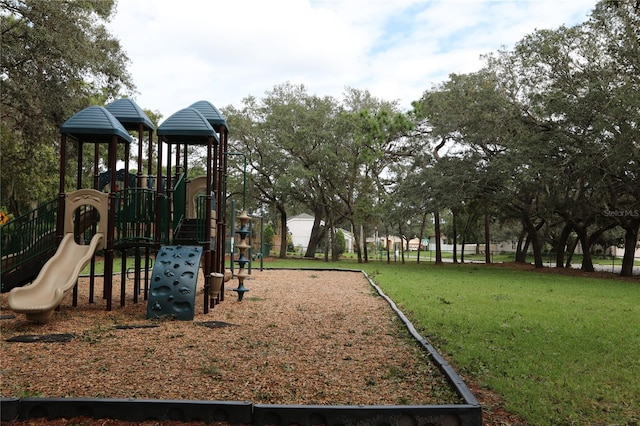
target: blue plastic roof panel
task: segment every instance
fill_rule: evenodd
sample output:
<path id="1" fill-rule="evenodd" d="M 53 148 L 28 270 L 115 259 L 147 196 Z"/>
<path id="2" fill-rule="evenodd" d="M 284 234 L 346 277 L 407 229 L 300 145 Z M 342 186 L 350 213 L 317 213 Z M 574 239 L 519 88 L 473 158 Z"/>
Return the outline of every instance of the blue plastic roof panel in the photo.
<path id="1" fill-rule="evenodd" d="M 126 98 L 122 98 L 112 102 L 105 107 L 110 112 L 122 123 L 125 128 L 132 130 L 138 130 L 138 126 L 141 122 L 146 129 L 155 130 L 155 126 L 145 113 L 132 99 Z"/>
<path id="2" fill-rule="evenodd" d="M 220 141 L 217 134 L 207 120 L 199 111 L 194 108 L 189 107 L 178 111 L 172 115 L 159 125 L 156 133 L 159 136 L 163 136 L 167 141 L 175 143 L 206 144 L 206 138 L 212 136 L 217 144 Z"/>
<path id="3" fill-rule="evenodd" d="M 229 130 L 226 120 L 220 111 L 210 102 L 205 100 L 201 100 L 191 105 L 190 108 L 194 108 L 198 110 L 208 121 L 212 126 L 224 125 L 227 130 Z"/>
<path id="4" fill-rule="evenodd" d="M 126 143 L 132 143 L 132 137 L 123 126 L 105 107 L 99 106 L 90 106 L 77 113 L 67 120 L 60 128 L 61 133 L 70 135 L 82 141 L 101 142 L 109 142 L 114 135 Z"/>

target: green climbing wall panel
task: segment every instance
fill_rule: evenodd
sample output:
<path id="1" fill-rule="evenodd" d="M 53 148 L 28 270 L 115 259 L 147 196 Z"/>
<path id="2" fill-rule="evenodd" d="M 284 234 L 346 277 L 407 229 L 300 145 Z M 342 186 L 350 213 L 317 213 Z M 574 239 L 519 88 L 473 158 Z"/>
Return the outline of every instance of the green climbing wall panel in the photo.
<path id="1" fill-rule="evenodd" d="M 200 261 L 203 251 L 201 246 L 162 246 L 158 252 L 152 273 L 152 280 L 147 305 L 147 319 L 173 317 L 180 320 L 193 320 L 195 311 L 195 301 Z"/>

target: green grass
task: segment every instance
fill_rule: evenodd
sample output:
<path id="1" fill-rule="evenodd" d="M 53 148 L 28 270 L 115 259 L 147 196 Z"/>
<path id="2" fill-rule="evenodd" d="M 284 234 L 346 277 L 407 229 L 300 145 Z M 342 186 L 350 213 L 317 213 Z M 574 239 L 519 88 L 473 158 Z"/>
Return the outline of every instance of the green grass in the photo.
<path id="1" fill-rule="evenodd" d="M 388 264 L 381 262 L 357 265 L 351 261 L 328 263 L 320 261 L 278 260 L 269 262 L 268 266 L 303 267 L 339 267 L 364 269 L 413 321 L 416 326 L 455 366 L 457 370 L 502 395 L 509 410 L 522 416 L 534 425 L 605 424 L 631 425 L 640 422 L 640 282 L 627 280 L 586 278 L 484 265 L 445 265 L 439 268 L 430 264 Z"/>
<path id="2" fill-rule="evenodd" d="M 113 273 L 120 273 L 122 269 L 122 260 L 121 256 L 119 256 L 114 258 L 113 265 Z M 102 275 L 104 272 L 104 262 L 101 260 L 96 262 L 95 267 L 95 275 Z M 135 260 L 132 256 L 126 259 L 126 268 L 135 268 Z M 86 275 L 90 274 L 90 263 L 85 266 L 85 268 L 81 271 L 81 275 Z M 142 257 L 141 264 L 141 268 L 145 267 L 144 266 L 144 257 Z M 151 261 L 153 262 L 153 258 Z"/>

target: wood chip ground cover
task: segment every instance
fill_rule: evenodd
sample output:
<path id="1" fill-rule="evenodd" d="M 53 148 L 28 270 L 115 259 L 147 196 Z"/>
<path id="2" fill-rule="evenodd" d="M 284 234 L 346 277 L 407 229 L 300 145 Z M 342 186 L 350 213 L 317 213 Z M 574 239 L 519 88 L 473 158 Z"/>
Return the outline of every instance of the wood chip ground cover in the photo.
<path id="1" fill-rule="evenodd" d="M 0 344 L 1 373 L 0 392 L 3 397 L 79 397 L 245 401 L 273 404 L 375 405 L 452 404 L 461 403 L 437 368 L 432 365 L 423 349 L 409 337 L 401 322 L 360 273 L 325 271 L 255 271 L 245 284 L 250 290 L 240 303 L 232 289 L 237 285 L 235 281 L 228 282 L 224 301 L 205 315 L 203 311 L 202 277 L 196 303 L 195 321 L 146 320 L 146 302 L 133 303 L 132 282 L 127 283 L 126 307 L 119 307 L 119 277 L 114 278 L 114 306 L 111 312 L 106 311 L 104 301 L 99 297 L 93 305 L 88 303 L 88 279 L 81 279 L 79 285 L 79 305 L 72 308 L 69 295 L 49 322 L 33 325 L 20 315 L 0 321 L 2 340 Z M 5 340 L 20 335 L 66 334 L 74 335 L 69 342 L 10 343 Z M 2 313 L 7 313 L 6 293 L 1 298 Z M 101 294 L 102 282 L 97 279 L 96 294 Z"/>

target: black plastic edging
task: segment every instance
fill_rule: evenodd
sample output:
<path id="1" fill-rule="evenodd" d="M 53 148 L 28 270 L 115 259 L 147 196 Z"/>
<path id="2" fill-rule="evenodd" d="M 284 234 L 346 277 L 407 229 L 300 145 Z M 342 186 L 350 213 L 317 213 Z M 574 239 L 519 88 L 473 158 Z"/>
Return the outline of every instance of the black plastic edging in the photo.
<path id="1" fill-rule="evenodd" d="M 220 422 L 236 425 L 252 425 L 303 426 L 322 425 L 329 426 L 402 425 L 430 425 L 481 426 L 481 412 L 479 407 L 468 405 L 380 406 L 335 406 L 254 404 L 245 402 L 174 400 L 101 399 L 81 398 L 0 398 L 0 413 L 2 422 L 20 421 L 37 418 L 44 418 L 51 420 L 61 418 L 72 419 L 78 417 L 98 419 L 112 419 L 132 422 L 155 421 L 201 422 L 209 423 Z"/>
<path id="2" fill-rule="evenodd" d="M 253 415 L 253 404 L 248 402 L 169 400 L 119 399 L 70 398 L 1 398 L 0 403 L 2 421 L 23 420 L 35 418 L 48 418 L 46 419 L 85 417 L 97 419 L 114 419 L 135 422 L 151 420 L 161 421 L 168 420 L 185 422 L 198 421 L 209 423 L 218 422 L 227 422 L 233 424 L 251 424 Z"/>
<path id="3" fill-rule="evenodd" d="M 401 425 L 430 425 L 481 426 L 481 412 L 479 408 L 470 405 L 412 406 L 320 406 L 288 405 L 272 405 L 254 404 L 253 425 L 271 425 L 302 426 L 321 425 L 330 426 Z"/>
<path id="4" fill-rule="evenodd" d="M 374 287 L 381 297 L 383 297 L 403 322 L 411 334 L 427 351 L 439 368 L 447 377 L 460 395 L 465 401 L 465 403 L 476 406 L 480 405 L 476 398 L 461 378 L 450 365 L 424 337 L 420 335 L 411 322 L 397 306 L 382 290 L 379 286 L 374 283 L 364 271 L 361 271 L 367 279 L 372 287 Z"/>

